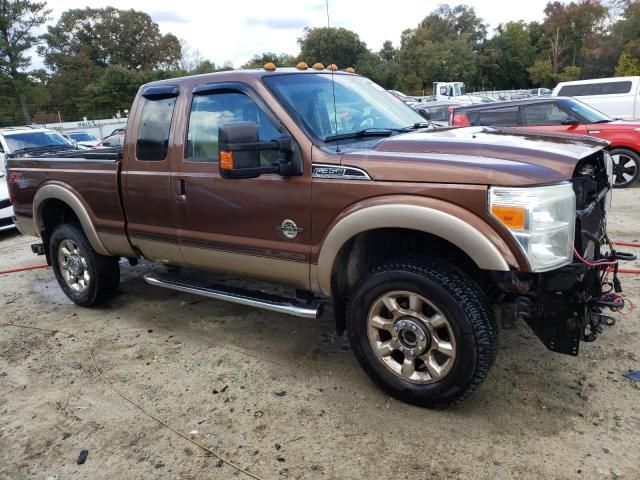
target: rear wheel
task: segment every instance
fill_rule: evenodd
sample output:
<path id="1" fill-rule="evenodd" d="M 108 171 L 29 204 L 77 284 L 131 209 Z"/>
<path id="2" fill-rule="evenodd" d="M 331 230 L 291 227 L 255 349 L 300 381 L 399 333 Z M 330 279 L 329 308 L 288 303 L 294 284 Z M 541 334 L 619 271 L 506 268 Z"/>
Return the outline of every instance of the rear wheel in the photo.
<path id="1" fill-rule="evenodd" d="M 347 309 L 349 338 L 356 358 L 372 380 L 391 395 L 405 402 L 428 407 L 441 407 L 457 403 L 472 393 L 484 379 L 495 357 L 497 346 L 497 333 L 492 311 L 485 302 L 483 293 L 464 273 L 447 263 L 434 260 L 409 259 L 394 261 L 376 269 L 362 279 L 351 294 Z"/>
<path id="2" fill-rule="evenodd" d="M 638 179 L 640 175 L 640 156 L 632 150 L 622 148 L 612 149 L 610 153 L 613 161 L 613 168 L 614 188 L 627 188 L 634 184 Z"/>
<path id="3" fill-rule="evenodd" d="M 80 227 L 73 224 L 63 224 L 56 227 L 52 232 L 49 243 L 51 263 L 58 283 L 68 298 L 78 305 L 88 307 L 98 305 L 115 292 L 119 284 L 120 272 L 118 258 L 100 255 L 94 250 Z"/>

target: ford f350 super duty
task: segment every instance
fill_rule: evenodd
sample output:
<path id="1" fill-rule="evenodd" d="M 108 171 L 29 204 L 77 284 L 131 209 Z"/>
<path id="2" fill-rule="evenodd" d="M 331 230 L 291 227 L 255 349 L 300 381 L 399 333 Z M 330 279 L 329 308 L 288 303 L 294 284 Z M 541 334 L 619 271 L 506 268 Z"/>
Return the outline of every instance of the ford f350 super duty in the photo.
<path id="1" fill-rule="evenodd" d="M 498 323 L 523 318 L 550 350 L 577 356 L 580 341 L 595 339 L 603 319 L 603 273 L 618 261 L 606 233 L 606 212 L 610 203 L 612 164 L 604 142 L 593 138 L 480 127 L 432 130 L 416 112 L 371 81 L 354 73 L 300 65 L 296 68 L 223 72 L 155 82 L 141 86 L 132 107 L 122 150 L 18 152 L 7 160 L 7 177 L 17 225 L 22 232 L 42 239 L 33 249 L 45 254 L 65 295 L 82 307 L 95 306 L 117 291 L 121 257 L 135 264 L 140 257 L 167 265 L 167 273 L 146 273 L 149 284 L 313 319 L 323 303 L 332 302 L 338 332 L 347 331 L 355 356 L 372 380 L 396 398 L 422 406 L 444 406 L 463 400 L 483 381 L 496 355 Z M 195 281 L 188 275 L 189 270 L 221 272 L 289 287 L 297 292 L 289 298 Z"/>

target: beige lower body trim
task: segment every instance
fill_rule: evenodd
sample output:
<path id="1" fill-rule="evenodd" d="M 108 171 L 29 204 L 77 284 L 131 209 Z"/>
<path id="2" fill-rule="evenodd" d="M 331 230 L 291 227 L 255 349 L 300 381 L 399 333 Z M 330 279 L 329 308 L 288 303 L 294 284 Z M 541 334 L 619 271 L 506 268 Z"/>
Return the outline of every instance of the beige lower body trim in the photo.
<path id="1" fill-rule="evenodd" d="M 233 275 L 280 284 L 307 290 L 309 289 L 309 277 L 310 267 L 309 263 L 260 256 L 187 246 L 181 246 L 167 242 L 146 239 L 134 238 L 134 242 L 146 259 L 160 262 L 166 265 L 187 267 L 193 269 Z"/>
<path id="2" fill-rule="evenodd" d="M 22 235 L 37 237 L 39 237 L 33 218 L 20 215 L 15 215 L 15 223 L 18 230 Z"/>
<path id="3" fill-rule="evenodd" d="M 226 273 L 290 286 L 307 290 L 309 289 L 309 263 L 301 262 L 244 254 L 186 246 L 181 246 L 181 252 L 186 262 L 191 268 Z"/>
<path id="4" fill-rule="evenodd" d="M 111 256 L 120 256 L 132 258 L 138 257 L 132 248 L 127 238 L 124 234 L 118 234 L 101 232 L 97 232 L 99 239 Z"/>
<path id="5" fill-rule="evenodd" d="M 134 235 L 132 239 L 134 244 L 140 251 L 145 258 L 152 261 L 156 261 L 167 265 L 188 267 L 188 266 L 182 255 L 178 244 L 143 238 L 138 238 Z"/>

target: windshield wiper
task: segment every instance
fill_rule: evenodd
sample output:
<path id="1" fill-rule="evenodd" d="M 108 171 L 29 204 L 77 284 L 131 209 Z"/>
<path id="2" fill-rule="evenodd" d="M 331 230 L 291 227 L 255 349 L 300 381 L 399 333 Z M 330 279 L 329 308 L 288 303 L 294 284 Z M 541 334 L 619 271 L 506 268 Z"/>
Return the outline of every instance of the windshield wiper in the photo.
<path id="1" fill-rule="evenodd" d="M 352 132 L 342 134 L 332 135 L 325 137 L 324 140 L 326 142 L 345 139 L 356 138 L 368 136 L 389 136 L 396 131 L 405 131 L 401 129 L 389 128 L 368 128 Z"/>
<path id="2" fill-rule="evenodd" d="M 609 123 L 613 121 L 614 120 L 608 119 L 602 119 L 592 123 L 596 124 Z"/>
<path id="3" fill-rule="evenodd" d="M 414 130 L 422 128 L 427 128 L 432 126 L 432 122 L 417 122 L 419 123 L 415 123 L 411 126 L 403 128 L 403 131 L 407 131 Z"/>
<path id="4" fill-rule="evenodd" d="M 368 136 L 389 136 L 395 133 L 405 133 L 420 128 L 424 128 L 429 126 L 429 124 L 425 122 L 420 122 L 408 127 L 397 128 L 395 127 L 373 127 L 352 132 L 341 134 L 328 136 L 323 140 L 327 142 L 338 140 L 363 137 Z"/>

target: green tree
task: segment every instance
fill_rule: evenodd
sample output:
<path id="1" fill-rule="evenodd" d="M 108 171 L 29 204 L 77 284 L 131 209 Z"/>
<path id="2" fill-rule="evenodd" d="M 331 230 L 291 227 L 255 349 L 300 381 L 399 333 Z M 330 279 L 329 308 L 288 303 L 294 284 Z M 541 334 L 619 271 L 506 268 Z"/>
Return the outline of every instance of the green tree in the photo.
<path id="1" fill-rule="evenodd" d="M 541 52 L 551 63 L 552 74 L 556 76 L 560 74 L 564 67 L 568 65 L 582 67 L 589 63 L 593 53 L 603 41 L 606 30 L 606 21 L 608 17 L 608 9 L 598 0 L 582 0 L 577 2 L 563 3 L 559 1 L 549 2 L 544 10 L 545 18 L 542 24 L 543 35 L 539 38 L 539 45 Z"/>
<path id="2" fill-rule="evenodd" d="M 616 76 L 636 76 L 640 75 L 640 61 L 637 57 L 635 58 L 625 52 L 623 52 L 620 57 L 615 72 Z"/>
<path id="3" fill-rule="evenodd" d="M 342 69 L 355 66 L 362 55 L 366 55 L 369 51 L 365 43 L 361 41 L 358 35 L 354 32 L 341 27 L 337 28 L 318 27 L 314 28 L 305 28 L 303 36 L 297 39 L 301 50 L 300 59 L 311 65 L 317 62 L 323 63 L 326 66 L 333 63 Z"/>
<path id="4" fill-rule="evenodd" d="M 296 57 L 292 55 L 283 53 L 279 54 L 271 52 L 267 52 L 255 55 L 247 62 L 240 67 L 243 69 L 263 68 L 265 64 L 270 62 L 275 64 L 278 67 L 290 67 L 294 66 L 298 63 Z"/>
<path id="5" fill-rule="evenodd" d="M 534 85 L 550 88 L 554 86 L 555 78 L 552 70 L 552 66 L 550 61 L 546 59 L 539 59 L 534 62 L 532 66 L 527 69 L 530 78 Z"/>
<path id="6" fill-rule="evenodd" d="M 181 47 L 177 38 L 170 34 L 163 35 L 148 14 L 131 10 L 119 10 L 109 7 L 101 9 L 73 9 L 65 11 L 55 25 L 48 27 L 47 33 L 43 37 L 46 43 L 38 48 L 38 52 L 43 56 L 45 65 L 53 72 L 48 84 L 51 96 L 51 108 L 60 112 L 64 120 L 79 118 L 83 116 L 91 116 L 95 113 L 87 109 L 88 103 L 77 99 L 79 92 L 84 92 L 88 86 L 102 79 L 106 69 L 111 66 L 118 66 L 129 70 L 145 72 L 156 70 L 166 71 L 177 70 L 181 56 Z M 101 109 L 94 114 L 103 113 Z M 83 106 L 82 112 L 78 107 Z"/>
<path id="7" fill-rule="evenodd" d="M 527 69 L 534 63 L 535 51 L 526 23 L 521 22 L 509 22 L 503 25 L 499 25 L 494 36 L 487 41 L 482 51 L 483 62 L 481 69 L 486 77 L 486 82 L 493 88 L 499 89 L 526 88 L 530 86 Z"/>
<path id="8" fill-rule="evenodd" d="M 24 69 L 30 65 L 32 59 L 27 54 L 28 50 L 38 43 L 38 38 L 33 31 L 46 22 L 50 13 L 45 2 L 34 2 L 27 0 L 0 0 L 0 73 L 4 78 L 5 89 L 12 93 L 12 97 L 18 102 L 25 123 L 32 123 L 26 100 L 25 91 L 28 79 Z"/>
<path id="9" fill-rule="evenodd" d="M 114 63 L 130 69 L 163 69 L 176 68 L 181 57 L 181 47 L 177 38 L 171 34 L 162 35 L 157 25 L 147 13 L 132 10 L 118 10 L 111 7 L 100 9 L 73 9 L 65 11 L 55 26 L 49 26 L 44 38 L 46 45 L 40 47 L 39 52 L 44 58 L 45 64 L 54 71 L 66 65 L 70 57 L 82 56 L 101 68 Z"/>
<path id="10" fill-rule="evenodd" d="M 477 82 L 479 77 L 478 64 L 478 54 L 486 39 L 486 26 L 482 20 L 475 15 L 474 9 L 466 6 L 459 6 L 452 8 L 444 4 L 421 21 L 417 28 L 403 31 L 398 59 L 400 68 L 399 83 L 403 90 L 413 93 L 419 93 L 423 90 L 430 91 L 432 82 L 462 80 L 469 86 Z"/>

